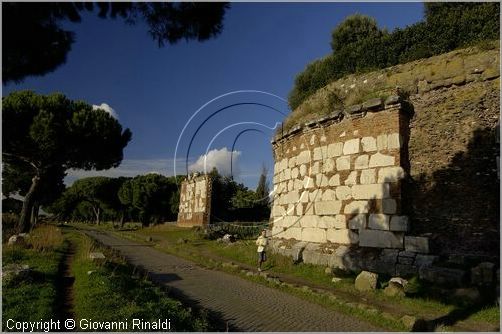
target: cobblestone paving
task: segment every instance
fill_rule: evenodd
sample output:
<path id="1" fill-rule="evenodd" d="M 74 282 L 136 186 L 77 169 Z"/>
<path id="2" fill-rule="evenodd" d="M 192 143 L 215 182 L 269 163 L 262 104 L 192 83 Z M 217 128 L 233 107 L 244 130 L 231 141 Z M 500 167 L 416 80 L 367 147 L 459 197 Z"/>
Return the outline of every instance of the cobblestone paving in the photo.
<path id="1" fill-rule="evenodd" d="M 221 322 L 228 325 L 228 329 L 235 331 L 385 331 L 359 319 L 342 314 L 280 291 L 248 281 L 226 273 L 202 268 L 189 261 L 161 252 L 150 247 L 116 237 L 104 232 L 88 231 L 85 232 L 100 242 L 117 250 L 133 265 L 141 266 L 149 272 L 153 280 L 174 290 L 174 295 L 206 309 L 212 314 L 217 316 Z M 175 323 L 175 318 L 170 320 Z"/>

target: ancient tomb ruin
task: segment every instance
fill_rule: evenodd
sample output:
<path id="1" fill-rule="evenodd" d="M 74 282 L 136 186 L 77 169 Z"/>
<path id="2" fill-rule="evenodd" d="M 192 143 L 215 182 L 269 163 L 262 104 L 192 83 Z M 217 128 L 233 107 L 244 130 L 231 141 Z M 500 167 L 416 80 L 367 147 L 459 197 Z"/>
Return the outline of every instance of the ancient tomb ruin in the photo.
<path id="1" fill-rule="evenodd" d="M 185 227 L 200 226 L 208 224 L 210 219 L 211 189 L 211 185 L 210 176 L 206 175 L 191 174 L 188 178 L 181 183 L 179 210 L 177 224 Z"/>

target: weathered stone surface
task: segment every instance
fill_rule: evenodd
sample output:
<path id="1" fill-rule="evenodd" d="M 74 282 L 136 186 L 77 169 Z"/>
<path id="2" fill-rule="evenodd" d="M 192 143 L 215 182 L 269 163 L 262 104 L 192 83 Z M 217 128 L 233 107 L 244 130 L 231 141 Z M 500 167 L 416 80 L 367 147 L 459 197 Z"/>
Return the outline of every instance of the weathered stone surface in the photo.
<path id="1" fill-rule="evenodd" d="M 328 145 L 327 150 L 327 155 L 329 158 L 336 157 L 342 155 L 343 145 L 343 143 L 341 142 L 336 142 L 338 143 L 333 143 Z"/>
<path id="2" fill-rule="evenodd" d="M 377 286 L 378 278 L 378 274 L 366 271 L 363 271 L 356 277 L 355 282 L 355 286 L 356 290 L 361 291 L 369 291 L 376 290 Z"/>
<path id="3" fill-rule="evenodd" d="M 493 281 L 495 266 L 493 263 L 489 262 L 484 262 L 482 263 L 481 263 L 475 267 L 471 268 L 471 283 L 475 285 L 491 284 Z"/>
<path id="4" fill-rule="evenodd" d="M 321 162 L 317 161 L 311 165 L 310 174 L 316 174 L 320 172 L 320 163 Z"/>
<path id="5" fill-rule="evenodd" d="M 291 172 L 291 177 L 294 179 L 298 178 L 299 174 L 299 169 L 296 167 L 292 169 Z"/>
<path id="6" fill-rule="evenodd" d="M 331 189 L 326 189 L 322 194 L 321 200 L 323 201 L 336 200 L 337 198 L 336 193 L 335 191 Z"/>
<path id="7" fill-rule="evenodd" d="M 296 215 L 298 216 L 302 216 L 303 214 L 303 206 L 305 206 L 301 203 L 299 203 L 295 206 L 296 210 Z"/>
<path id="8" fill-rule="evenodd" d="M 382 154 L 378 152 L 370 156 L 369 166 L 370 168 L 377 167 L 381 167 L 392 166 L 395 164 L 395 160 L 394 156 L 386 155 Z"/>
<path id="9" fill-rule="evenodd" d="M 340 212 L 341 207 L 342 203 L 341 201 L 324 201 L 322 202 L 317 202 L 313 205 L 315 205 L 315 210 L 316 214 L 322 215 L 326 215 L 339 214 Z"/>
<path id="10" fill-rule="evenodd" d="M 23 280 L 27 278 L 31 275 L 32 271 L 29 265 L 25 264 L 19 264 L 14 263 L 6 265 L 2 268 L 2 282 L 4 285 L 11 282 Z"/>
<path id="11" fill-rule="evenodd" d="M 316 160 L 322 160 L 327 158 L 327 146 L 320 146 L 322 147 L 318 147 L 314 148 L 313 153 L 313 159 Z"/>
<path id="12" fill-rule="evenodd" d="M 389 184 L 371 184 L 367 185 L 356 185 L 352 186 L 352 197 L 355 199 L 379 199 L 388 198 L 390 195 L 390 191 Z"/>
<path id="13" fill-rule="evenodd" d="M 395 149 L 399 149 L 401 146 L 401 138 L 399 134 L 399 133 L 388 134 L 388 149 L 390 150 Z"/>
<path id="14" fill-rule="evenodd" d="M 383 107 L 382 100 L 381 98 L 374 98 L 364 102 L 362 106 L 363 109 L 379 109 Z"/>
<path id="15" fill-rule="evenodd" d="M 409 230 L 409 220 L 407 216 L 397 216 L 393 215 L 390 221 L 390 230 L 393 231 L 400 231 L 405 232 Z"/>
<path id="16" fill-rule="evenodd" d="M 309 202 L 309 191 L 303 191 L 301 194 L 300 198 L 300 202 L 305 203 Z"/>
<path id="17" fill-rule="evenodd" d="M 319 221 L 320 221 L 320 217 L 315 215 L 305 215 L 300 218 L 300 225 L 301 227 L 310 228 L 314 228 L 318 227 Z"/>
<path id="18" fill-rule="evenodd" d="M 399 233 L 389 232 L 390 231 L 370 230 L 359 230 L 359 245 L 362 247 L 390 248 L 403 248 L 403 235 Z"/>
<path id="19" fill-rule="evenodd" d="M 287 239 L 291 239 L 302 240 L 302 229 L 299 227 L 289 227 L 280 234 L 277 236 L 279 237 Z M 294 226 L 298 226 L 300 225 L 296 225 Z"/>
<path id="20" fill-rule="evenodd" d="M 366 215 L 364 214 L 358 214 L 349 220 L 349 228 L 352 229 L 365 229 L 366 227 Z"/>
<path id="21" fill-rule="evenodd" d="M 274 205 L 272 208 L 272 216 L 275 217 L 281 216 L 286 214 L 286 211 L 283 206 L 278 205 Z"/>
<path id="22" fill-rule="evenodd" d="M 322 197 L 322 191 L 319 189 L 313 189 L 309 194 L 309 201 L 312 202 L 320 201 Z"/>
<path id="23" fill-rule="evenodd" d="M 369 217 L 368 228 L 376 230 L 389 230 L 389 216 L 384 214 L 370 214 Z"/>
<path id="24" fill-rule="evenodd" d="M 318 226 L 319 228 L 338 229 L 345 229 L 346 227 L 346 219 L 345 215 L 336 215 L 334 216 L 322 216 L 319 222 L 318 221 Z"/>
<path id="25" fill-rule="evenodd" d="M 386 134 L 382 134 L 382 135 L 377 136 L 377 148 L 379 151 L 388 149 L 387 148 L 387 138 L 388 138 Z"/>
<path id="26" fill-rule="evenodd" d="M 413 265 L 414 261 L 414 259 L 409 257 L 398 257 L 398 263 L 408 265 Z"/>
<path id="27" fill-rule="evenodd" d="M 308 176 L 305 176 L 303 180 L 303 187 L 306 189 L 310 189 L 315 188 L 315 180 L 312 178 Z"/>
<path id="28" fill-rule="evenodd" d="M 388 296 L 392 296 L 392 297 L 396 296 L 403 297 L 405 296 L 405 292 L 403 286 L 395 282 L 391 281 L 390 281 L 388 285 L 384 290 L 384 294 Z"/>
<path id="29" fill-rule="evenodd" d="M 354 139 L 352 139 L 345 141 L 343 148 L 343 154 L 345 155 L 354 154 L 359 152 L 359 145 L 360 139 L 358 138 Z"/>
<path id="30" fill-rule="evenodd" d="M 405 177 L 405 173 L 403 168 L 401 167 L 387 167 L 383 168 L 380 168 L 378 174 L 378 183 L 393 182 L 397 182 Z"/>
<path id="31" fill-rule="evenodd" d="M 388 96 L 384 103 L 386 105 L 393 105 L 399 103 L 400 98 L 399 97 L 398 95 L 391 95 L 389 96 Z"/>
<path id="32" fill-rule="evenodd" d="M 397 204 L 395 199 L 390 198 L 388 199 L 383 199 L 382 202 L 382 209 L 383 213 L 388 214 L 395 214 L 397 210 Z"/>
<path id="33" fill-rule="evenodd" d="M 338 174 L 334 175 L 329 179 L 328 185 L 331 187 L 340 185 L 340 175 Z"/>
<path id="34" fill-rule="evenodd" d="M 303 177 L 306 175 L 307 171 L 307 165 L 305 164 L 301 164 L 299 168 L 300 176 Z"/>
<path id="35" fill-rule="evenodd" d="M 357 180 L 358 172 L 356 171 L 352 171 L 347 177 L 345 181 L 344 182 L 345 185 L 353 185 L 357 184 Z"/>
<path id="36" fill-rule="evenodd" d="M 348 244 L 357 243 L 358 241 L 358 234 L 353 232 L 353 231 L 346 229 L 342 229 L 338 230 L 328 229 L 326 234 L 327 238 L 328 241 L 339 244 Z"/>
<path id="37" fill-rule="evenodd" d="M 419 268 L 423 266 L 430 266 L 437 261 L 438 257 L 438 256 L 431 255 L 417 254 L 415 259 L 415 263 L 413 264 Z"/>
<path id="38" fill-rule="evenodd" d="M 361 140 L 362 148 L 363 152 L 370 152 L 377 151 L 377 147 L 376 140 L 374 137 L 363 137 Z"/>
<path id="39" fill-rule="evenodd" d="M 417 274 L 418 268 L 412 265 L 399 263 L 397 264 L 396 265 L 396 275 L 403 276 L 412 276 Z"/>
<path id="40" fill-rule="evenodd" d="M 330 173 L 334 171 L 335 167 L 335 161 L 332 159 L 330 158 L 328 158 L 323 161 L 323 167 L 322 169 L 324 173 Z"/>
<path id="41" fill-rule="evenodd" d="M 336 197 L 340 200 L 347 200 L 352 198 L 352 191 L 350 187 L 346 186 L 339 186 L 337 187 L 336 188 Z"/>
<path id="42" fill-rule="evenodd" d="M 367 155 L 360 155 L 355 159 L 354 166 L 355 169 L 364 169 L 368 168 L 369 158 L 369 156 Z"/>
<path id="43" fill-rule="evenodd" d="M 376 182 L 375 173 L 376 175 L 376 170 L 374 169 L 367 169 L 361 171 L 360 180 L 360 184 L 364 185 L 365 184 L 375 184 Z"/>
<path id="44" fill-rule="evenodd" d="M 408 315 L 406 315 L 399 319 L 405 325 L 408 330 L 412 330 L 414 328 L 415 324 L 417 321 L 416 317 Z"/>
<path id="45" fill-rule="evenodd" d="M 309 150 L 305 150 L 301 152 L 300 153 L 296 158 L 296 164 L 299 165 L 306 164 L 310 163 L 311 157 L 310 151 Z"/>
<path id="46" fill-rule="evenodd" d="M 369 202 L 367 201 L 353 201 L 346 205 L 345 204 L 344 213 L 347 214 L 353 214 L 368 213 L 369 209 Z"/>
<path id="47" fill-rule="evenodd" d="M 429 253 L 429 239 L 425 237 L 420 237 L 406 236 L 404 241 L 405 243 L 405 250 L 408 251 L 419 253 L 423 253 L 425 254 Z"/>
<path id="48" fill-rule="evenodd" d="M 336 166 L 337 170 L 341 171 L 342 170 L 349 170 L 350 168 L 350 156 L 342 156 L 336 159 Z"/>

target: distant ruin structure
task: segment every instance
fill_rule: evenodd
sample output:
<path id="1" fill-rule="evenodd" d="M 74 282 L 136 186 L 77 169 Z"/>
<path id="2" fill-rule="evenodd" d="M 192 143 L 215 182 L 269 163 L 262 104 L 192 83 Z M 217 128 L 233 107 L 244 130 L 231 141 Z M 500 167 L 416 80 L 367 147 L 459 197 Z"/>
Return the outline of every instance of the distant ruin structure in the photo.
<path id="1" fill-rule="evenodd" d="M 194 173 L 181 183 L 180 196 L 179 210 L 177 224 L 184 227 L 202 226 L 208 224 L 210 220 L 211 208 L 211 181 L 209 175 L 200 175 Z"/>

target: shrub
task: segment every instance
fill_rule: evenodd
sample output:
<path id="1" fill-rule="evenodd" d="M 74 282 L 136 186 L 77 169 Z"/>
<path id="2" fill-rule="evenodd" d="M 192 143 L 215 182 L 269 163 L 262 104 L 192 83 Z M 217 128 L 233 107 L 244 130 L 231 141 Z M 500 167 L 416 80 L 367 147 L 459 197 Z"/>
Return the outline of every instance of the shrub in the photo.
<path id="1" fill-rule="evenodd" d="M 499 39 L 500 29 L 500 3 L 425 3 L 425 20 L 402 29 L 397 29 L 390 33 L 384 30 L 379 30 L 374 19 L 366 16 L 358 15 L 350 16 L 333 30 L 331 44 L 334 53 L 308 64 L 304 70 L 296 76 L 294 86 L 288 97 L 289 104 L 292 110 L 297 109 L 305 100 L 319 89 L 327 84 L 348 74 L 366 72 L 448 52 L 458 48 L 481 43 L 486 46 L 486 41 Z"/>

